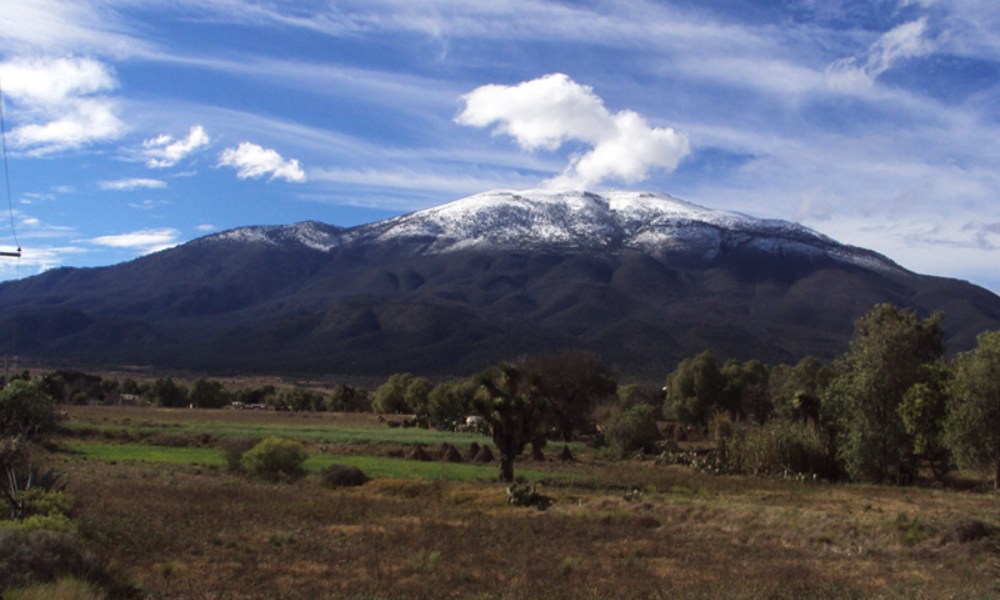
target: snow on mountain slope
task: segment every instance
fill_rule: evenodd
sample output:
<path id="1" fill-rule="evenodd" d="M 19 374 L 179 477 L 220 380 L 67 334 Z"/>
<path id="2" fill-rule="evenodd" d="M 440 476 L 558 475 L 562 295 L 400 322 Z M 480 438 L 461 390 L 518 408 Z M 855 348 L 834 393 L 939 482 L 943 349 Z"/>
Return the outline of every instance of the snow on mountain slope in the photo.
<path id="1" fill-rule="evenodd" d="M 770 253 L 790 253 L 813 256 L 824 255 L 868 268 L 903 270 L 888 259 L 873 252 L 847 246 L 799 224 L 781 220 L 758 219 L 739 213 L 709 209 L 659 193 L 622 191 L 601 193 L 532 190 L 528 191 L 492 191 L 387 220 L 347 229 L 309 222 L 282 227 L 249 227 L 216 234 L 209 239 L 280 245 L 299 245 L 325 252 L 337 247 L 358 244 L 408 244 L 415 253 L 437 254 L 466 250 L 491 251 L 560 250 L 636 250 L 649 253 L 678 252 L 708 260 L 729 248 L 746 247 Z"/>
<path id="2" fill-rule="evenodd" d="M 202 238 L 205 242 L 231 242 L 277 246 L 297 245 L 324 252 L 341 245 L 341 235 L 346 229 L 313 221 L 306 221 L 291 225 L 283 226 L 253 226 L 234 229 L 215 234 Z"/>
<path id="3" fill-rule="evenodd" d="M 441 253 L 469 249 L 506 251 L 536 249 L 578 249 L 637 250 L 648 252 L 676 251 L 710 259 L 724 249 L 742 245 L 768 252 L 793 252 L 812 255 L 822 254 L 870 268 L 901 270 L 897 265 L 876 253 L 844 245 L 799 224 L 781 220 L 758 219 L 740 213 L 708 209 L 661 193 L 617 191 L 600 194 L 543 190 L 522 191 L 495 191 L 476 195 L 440 206 L 346 231 L 343 239 L 376 242 L 405 241 L 424 243 L 422 253 Z"/>

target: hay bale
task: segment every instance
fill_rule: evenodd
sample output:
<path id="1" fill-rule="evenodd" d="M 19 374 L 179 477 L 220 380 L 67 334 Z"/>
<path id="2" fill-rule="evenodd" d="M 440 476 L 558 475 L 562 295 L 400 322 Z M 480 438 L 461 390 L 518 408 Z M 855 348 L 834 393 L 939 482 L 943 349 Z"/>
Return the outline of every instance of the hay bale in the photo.
<path id="1" fill-rule="evenodd" d="M 480 451 L 477 455 L 476 462 L 483 463 L 489 463 L 495 461 L 494 455 L 488 444 L 481 447 Z"/>
<path id="2" fill-rule="evenodd" d="M 570 462 L 575 461 L 575 457 L 568 447 L 568 445 L 564 445 L 563 449 L 559 452 L 559 460 L 564 461 Z"/>
<path id="3" fill-rule="evenodd" d="M 333 488 L 359 486 L 367 482 L 369 478 L 361 470 L 356 467 L 350 467 L 342 465 L 334 464 L 322 470 L 320 474 L 324 486 Z"/>
<path id="4" fill-rule="evenodd" d="M 480 445 L 474 441 L 470 443 L 469 460 L 470 462 L 474 462 L 476 459 L 481 449 Z"/>
<path id="5" fill-rule="evenodd" d="M 458 463 L 464 462 L 460 452 L 452 444 L 445 443 L 442 447 L 440 458 L 441 462 Z"/>
<path id="6" fill-rule="evenodd" d="M 408 460 L 427 462 L 431 461 L 432 459 L 423 448 L 422 444 L 416 443 L 414 444 L 407 453 L 406 458 Z"/>

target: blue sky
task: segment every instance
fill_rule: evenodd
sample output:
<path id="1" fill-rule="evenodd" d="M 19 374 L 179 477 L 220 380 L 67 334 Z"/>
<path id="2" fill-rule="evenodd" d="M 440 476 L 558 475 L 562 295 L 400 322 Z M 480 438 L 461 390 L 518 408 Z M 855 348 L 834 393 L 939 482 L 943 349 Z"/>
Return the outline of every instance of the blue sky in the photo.
<path id="1" fill-rule="evenodd" d="M 308 1 L 183 0 L 5 0 L 0 22 L 0 83 L 4 90 L 13 220 L 24 259 L 0 262 L 0 278 L 24 277 L 55 267 L 113 264 L 216 231 L 247 225 L 291 223 L 311 219 L 344 226 L 368 222 L 494 189 L 563 188 L 658 190 L 704 206 L 798 221 L 838 240 L 874 249 L 915 271 L 967 279 L 1000 292 L 1000 11 L 993 0 L 720 0 L 690 1 L 394 0 Z M 14 244 L 9 218 L 0 227 L 0 247 Z"/>

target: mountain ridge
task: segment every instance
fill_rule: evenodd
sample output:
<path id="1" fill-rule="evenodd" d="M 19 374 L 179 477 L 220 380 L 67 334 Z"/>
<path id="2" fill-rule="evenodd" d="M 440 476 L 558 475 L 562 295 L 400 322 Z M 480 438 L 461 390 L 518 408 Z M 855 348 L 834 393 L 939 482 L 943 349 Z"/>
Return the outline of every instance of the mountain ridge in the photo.
<path id="1" fill-rule="evenodd" d="M 203 237 L 177 247 L 114 266 L 91 269 L 61 269 L 0 286 L 0 332 L 18 331 L 22 353 L 101 363 L 145 363 L 210 371 L 313 372 L 378 375 L 408 370 L 430 374 L 466 374 L 503 358 L 573 349 L 592 349 L 623 372 L 658 379 L 681 359 L 709 348 L 721 357 L 788 363 L 809 354 L 831 359 L 845 350 L 856 318 L 881 301 L 927 313 L 943 308 L 950 351 L 968 349 L 982 330 L 1000 328 L 1000 297 L 966 282 L 915 274 L 871 250 L 849 246 L 795 223 L 708 209 L 661 194 L 639 192 L 567 193 L 537 190 L 489 192 L 379 222 L 344 228 L 308 220 L 294 225 L 241 227 Z M 7 336 L 0 338 L 0 351 L 13 352 Z"/>

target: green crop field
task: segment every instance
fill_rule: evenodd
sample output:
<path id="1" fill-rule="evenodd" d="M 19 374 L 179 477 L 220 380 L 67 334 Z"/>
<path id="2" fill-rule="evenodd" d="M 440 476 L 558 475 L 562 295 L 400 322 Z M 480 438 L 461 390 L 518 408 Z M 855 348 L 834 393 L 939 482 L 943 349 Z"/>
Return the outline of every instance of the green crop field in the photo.
<path id="1" fill-rule="evenodd" d="M 366 456 L 347 456 L 327 454 L 312 454 L 303 465 L 307 471 L 317 472 L 333 464 L 358 467 L 371 477 L 422 479 L 432 481 L 449 481 L 486 482 L 495 480 L 497 476 L 497 466 L 453 463 L 409 461 L 404 459 Z M 211 467 L 217 468 L 226 465 L 221 451 L 213 448 L 168 447 L 133 444 L 76 444 L 67 446 L 71 451 L 89 459 L 111 463 L 124 462 Z M 579 479 L 578 475 L 571 473 L 547 472 L 529 469 L 520 469 L 517 473 L 530 479 L 563 480 Z"/>

